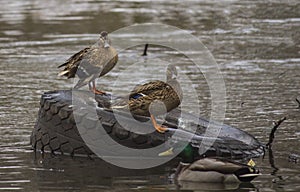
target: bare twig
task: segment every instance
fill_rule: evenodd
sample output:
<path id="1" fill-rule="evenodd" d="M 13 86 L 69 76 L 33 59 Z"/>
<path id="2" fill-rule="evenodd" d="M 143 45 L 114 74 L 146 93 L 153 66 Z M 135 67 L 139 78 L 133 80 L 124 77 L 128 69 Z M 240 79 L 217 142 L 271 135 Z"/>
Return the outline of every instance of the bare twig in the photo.
<path id="1" fill-rule="evenodd" d="M 147 56 L 148 42 L 146 45 L 145 43 L 144 51 L 142 55 L 143 56 Z"/>
<path id="2" fill-rule="evenodd" d="M 300 108 L 300 100 L 299 102 L 298 98 L 295 99 L 298 104 L 298 107 L 296 108 Z"/>
<path id="3" fill-rule="evenodd" d="M 243 107 L 243 106 L 245 103 L 246 102 L 241 102 L 240 106 Z"/>
<path id="4" fill-rule="evenodd" d="M 274 170 L 272 171 L 271 175 L 276 175 L 276 172 L 280 169 L 277 168 L 275 164 L 273 152 L 271 147 L 269 147 L 268 150 L 269 154 L 268 152 L 269 156 L 269 162 L 271 166 Z"/>
<path id="5" fill-rule="evenodd" d="M 275 135 L 275 133 L 277 129 L 280 125 L 280 124 L 286 120 L 286 117 L 283 117 L 283 118 L 276 122 L 274 122 L 274 127 L 273 127 L 269 136 L 269 142 L 265 145 L 270 148 L 272 147 L 272 145 Z"/>

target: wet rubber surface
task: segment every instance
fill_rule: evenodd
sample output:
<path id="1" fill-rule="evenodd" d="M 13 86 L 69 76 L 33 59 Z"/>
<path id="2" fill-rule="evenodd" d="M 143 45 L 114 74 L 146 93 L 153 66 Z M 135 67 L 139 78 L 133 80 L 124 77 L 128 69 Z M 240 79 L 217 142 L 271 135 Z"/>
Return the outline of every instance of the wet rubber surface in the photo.
<path id="1" fill-rule="evenodd" d="M 248 159 L 264 155 L 264 146 L 252 136 L 245 132 L 235 128 L 224 125 L 223 126 L 217 138 L 204 138 L 208 123 L 208 121 L 200 117 L 200 118 L 177 109 L 171 112 L 165 117 L 166 121 L 162 125 L 173 128 L 163 134 L 159 133 L 153 130 L 151 134 L 140 134 L 133 130 L 154 129 L 151 125 L 149 118 L 143 117 L 138 118 L 148 122 L 148 126 L 135 128 L 136 124 L 134 119 L 129 118 L 127 114 L 119 114 L 132 130 L 126 130 L 118 120 L 112 111 L 104 110 L 107 108 L 97 108 L 97 118 L 90 118 L 88 114 L 94 112 L 88 110 L 86 104 L 77 105 L 72 103 L 72 91 L 52 91 L 41 96 L 40 106 L 37 122 L 31 136 L 31 144 L 35 150 L 63 154 L 93 156 L 93 151 L 90 150 L 89 146 L 84 138 L 88 135 L 92 136 L 97 129 L 104 129 L 108 136 L 114 139 L 118 144 L 133 148 L 140 149 L 155 147 L 164 143 L 170 138 L 170 145 L 166 145 L 161 152 L 168 150 L 169 148 L 179 146 L 182 141 L 192 147 L 193 154 L 192 159 L 188 159 L 182 154 L 177 155 L 185 162 L 193 161 L 198 158 L 208 156 L 225 157 L 235 159 Z M 195 122 L 197 129 L 196 133 L 185 130 L 178 126 L 178 120 L 180 117 L 184 121 Z M 203 154 L 198 153 L 203 139 L 213 139 L 214 142 L 209 150 Z M 95 101 L 98 101 L 97 106 L 110 102 L 110 98 L 103 96 L 96 96 Z M 85 99 L 80 102 L 87 100 L 91 101 L 94 95 L 87 92 L 79 91 L 76 96 L 83 95 L 81 98 L 85 97 L 90 99 Z M 125 151 L 119 151 L 119 154 L 115 151 L 107 154 L 113 156 L 122 158 L 127 155 Z M 99 143 L 99 148 L 108 148 L 109 143 Z M 176 129 L 182 130 L 174 136 Z M 78 130 L 77 126 L 83 126 L 82 130 Z M 144 154 L 140 157 L 146 157 L 151 154 Z M 97 127 L 97 123 L 101 123 L 102 127 Z M 98 140 L 104 140 L 101 136 Z M 154 154 L 153 158 L 159 156 Z"/>

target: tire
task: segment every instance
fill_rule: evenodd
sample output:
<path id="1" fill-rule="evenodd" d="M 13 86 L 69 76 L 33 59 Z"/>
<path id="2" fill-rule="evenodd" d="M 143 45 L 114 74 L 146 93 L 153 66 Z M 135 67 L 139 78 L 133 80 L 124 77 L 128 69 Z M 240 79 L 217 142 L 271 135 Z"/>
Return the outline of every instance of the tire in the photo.
<path id="1" fill-rule="evenodd" d="M 110 99 L 115 100 L 109 96 L 96 96 L 96 98 L 88 92 L 82 91 L 76 91 L 85 101 L 93 99 L 99 107 L 96 109 L 97 115 L 96 117 L 89 116 L 91 108 L 79 108 L 76 104 L 72 103 L 72 91 L 68 90 L 63 90 L 59 91 L 53 91 L 44 93 L 41 97 L 40 106 L 36 123 L 31 135 L 30 140 L 33 149 L 37 151 L 48 152 L 59 154 L 86 156 L 94 158 L 95 154 L 86 143 L 82 137 L 85 134 L 90 134 L 89 131 L 93 130 L 97 123 L 101 123 L 107 135 L 115 141 L 122 145 L 132 148 L 141 149 L 151 148 L 165 143 L 174 133 L 174 131 L 168 131 L 162 134 L 155 131 L 148 134 L 140 134 L 124 129 L 117 120 L 113 112 L 104 108 L 110 106 Z M 178 128 L 178 119 L 180 115 L 186 119 L 197 128 L 196 135 L 191 140 L 188 145 L 189 151 L 189 155 L 182 151 L 178 156 L 187 162 L 193 161 L 203 156 L 216 157 L 224 157 L 232 159 L 242 159 L 262 156 L 264 153 L 264 147 L 259 141 L 249 134 L 236 128 L 225 125 L 222 126 L 217 140 L 209 148 L 204 154 L 199 155 L 199 148 L 205 132 L 209 122 L 203 118 L 190 114 L 181 112 L 178 108 L 168 113 L 165 119 L 164 125 L 171 127 Z M 184 130 L 180 130 L 182 134 L 172 137 L 171 142 L 174 143 L 186 142 L 187 136 L 193 133 Z M 120 113 L 119 115 L 133 127 L 135 123 L 125 114 Z M 150 120 L 146 117 L 134 117 L 142 121 Z M 78 129 L 77 125 L 82 125 L 83 128 Z M 145 125 L 151 126 L 151 122 Z M 116 151 L 111 154 L 115 155 Z"/>

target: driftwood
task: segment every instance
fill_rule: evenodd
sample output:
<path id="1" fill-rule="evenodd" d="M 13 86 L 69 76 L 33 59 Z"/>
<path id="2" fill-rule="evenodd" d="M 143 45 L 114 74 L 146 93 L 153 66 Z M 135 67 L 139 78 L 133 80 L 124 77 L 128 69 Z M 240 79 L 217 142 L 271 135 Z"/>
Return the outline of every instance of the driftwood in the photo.
<path id="1" fill-rule="evenodd" d="M 296 108 L 300 109 L 300 100 L 299 102 L 298 98 L 295 99 L 298 104 L 298 107 Z"/>
<path id="2" fill-rule="evenodd" d="M 271 148 L 272 146 L 273 141 L 275 137 L 275 133 L 277 129 L 280 125 L 280 124 L 286 120 L 286 117 L 283 117 L 283 118 L 276 122 L 274 122 L 274 127 L 273 127 L 269 136 L 269 140 L 267 144 L 266 143 L 266 147 Z"/>
<path id="3" fill-rule="evenodd" d="M 144 51 L 142 55 L 143 56 L 147 56 L 147 54 L 148 44 L 145 44 Z"/>
<path id="4" fill-rule="evenodd" d="M 267 144 L 266 143 L 266 147 L 268 150 L 269 158 L 269 162 L 271 166 L 274 170 L 272 171 L 271 175 L 276 175 L 276 172 L 280 169 L 278 168 L 277 168 L 275 164 L 274 157 L 272 149 L 272 144 L 274 140 L 275 136 L 275 133 L 277 129 L 280 125 L 280 124 L 286 120 L 286 117 L 281 118 L 279 121 L 275 122 L 274 120 L 274 126 L 271 131 L 269 136 L 269 140 Z M 281 177 L 277 177 L 281 180 L 283 179 Z"/>

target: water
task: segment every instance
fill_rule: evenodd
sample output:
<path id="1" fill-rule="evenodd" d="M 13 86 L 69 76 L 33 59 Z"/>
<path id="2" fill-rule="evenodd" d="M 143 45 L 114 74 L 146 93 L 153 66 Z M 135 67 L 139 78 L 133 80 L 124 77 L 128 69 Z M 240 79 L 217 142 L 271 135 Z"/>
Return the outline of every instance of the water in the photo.
<path id="1" fill-rule="evenodd" d="M 69 89 L 74 82 L 57 77 L 57 67 L 72 54 L 95 41 L 102 30 L 110 32 L 135 23 L 155 22 L 173 25 L 186 30 L 200 39 L 212 53 L 218 63 L 226 84 L 227 102 L 225 123 L 237 127 L 254 135 L 263 143 L 267 142 L 269 132 L 273 126 L 271 121 L 276 121 L 285 116 L 287 120 L 279 127 L 273 148 L 274 164 L 269 163 L 268 152 L 265 158 L 256 160 L 263 175 L 254 180 L 251 186 L 229 186 L 232 188 L 247 191 L 300 191 L 300 164 L 288 162 L 288 154 L 300 154 L 299 144 L 300 110 L 295 99 L 300 97 L 300 59 L 299 55 L 300 6 L 298 0 L 282 1 L 191 1 L 179 2 L 161 1 L 154 3 L 147 1 L 128 1 L 100 2 L 91 0 L 45 1 L 9 1 L 1 0 L 0 15 L 0 89 L 0 190 L 7 191 L 64 191 L 133 190 L 144 191 L 175 190 L 179 187 L 170 179 L 171 166 L 167 166 L 145 172 L 133 171 L 111 171 L 106 163 L 99 161 L 92 161 L 85 158 L 73 158 L 62 156 L 51 157 L 48 153 L 44 156 L 32 152 L 29 145 L 29 137 L 37 115 L 40 95 L 45 91 L 59 89 Z M 99 82 L 106 89 L 127 65 L 137 61 L 145 62 L 145 58 L 139 58 L 143 47 L 136 47 L 121 53 L 119 65 Z M 174 63 L 181 63 L 183 73 L 192 71 L 188 61 L 175 51 L 166 48 L 150 46 L 148 57 Z M 194 87 L 199 94 L 201 115 L 210 117 L 210 93 L 203 75 L 190 73 L 190 78 L 198 85 Z M 141 69 L 131 74 L 142 78 L 147 77 L 147 73 Z M 187 189 L 191 188 L 200 191 L 212 186 L 182 186 Z M 132 83 L 130 77 L 124 84 Z"/>

